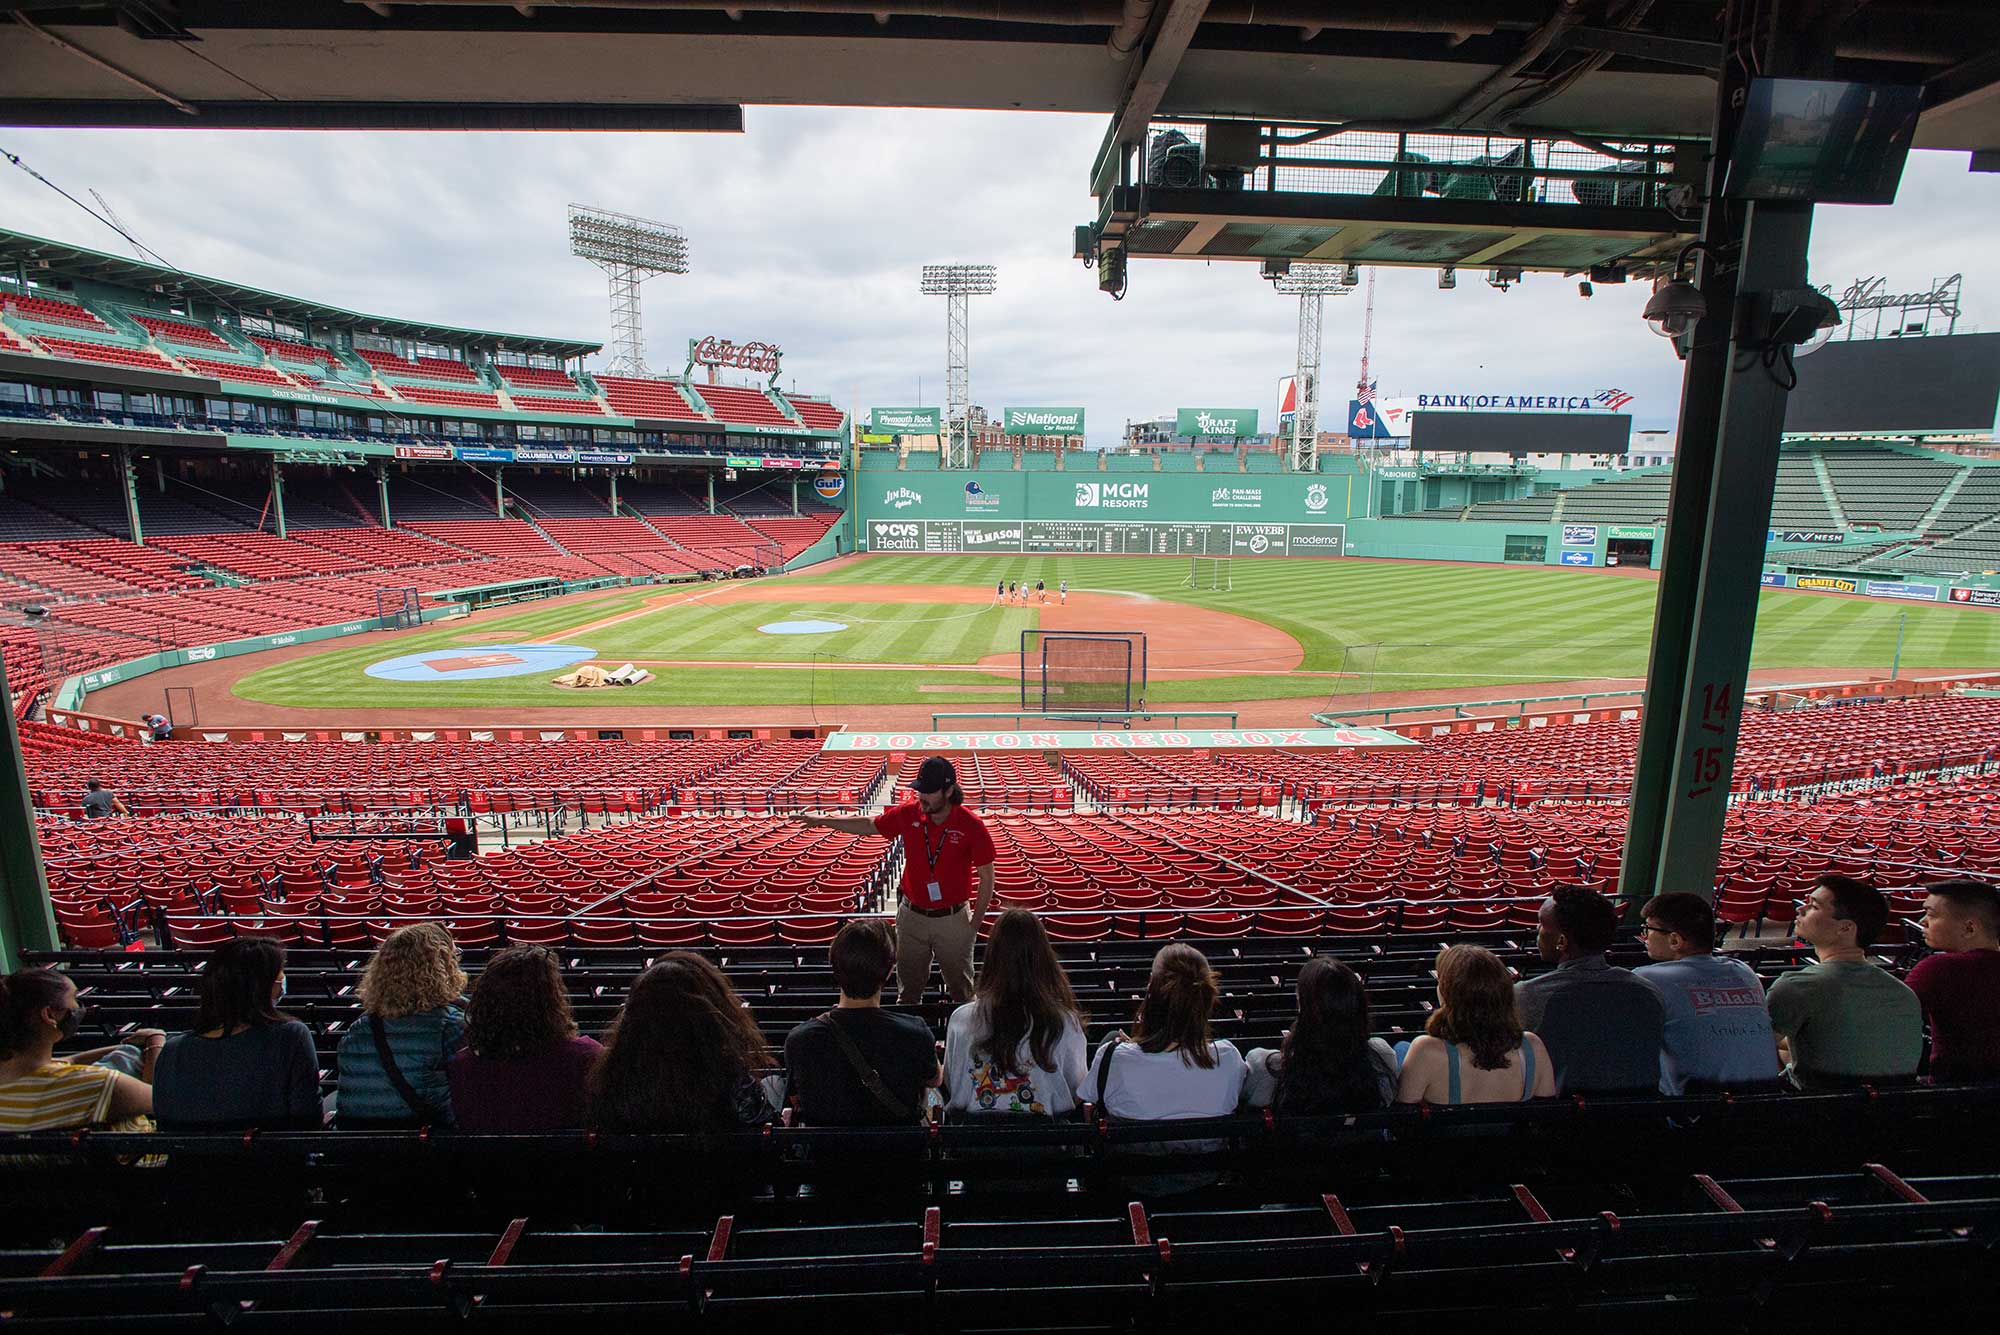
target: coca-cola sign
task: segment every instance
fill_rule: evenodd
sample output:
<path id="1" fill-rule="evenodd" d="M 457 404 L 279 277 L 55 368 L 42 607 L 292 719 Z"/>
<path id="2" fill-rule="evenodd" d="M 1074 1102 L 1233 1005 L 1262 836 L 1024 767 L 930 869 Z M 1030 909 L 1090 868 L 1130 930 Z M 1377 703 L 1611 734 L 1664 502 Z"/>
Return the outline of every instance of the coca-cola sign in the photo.
<path id="1" fill-rule="evenodd" d="M 693 344 L 691 359 L 694 363 L 711 367 L 740 369 L 774 375 L 778 372 L 781 353 L 778 346 L 761 342 L 736 343 L 730 340 L 707 336 Z"/>

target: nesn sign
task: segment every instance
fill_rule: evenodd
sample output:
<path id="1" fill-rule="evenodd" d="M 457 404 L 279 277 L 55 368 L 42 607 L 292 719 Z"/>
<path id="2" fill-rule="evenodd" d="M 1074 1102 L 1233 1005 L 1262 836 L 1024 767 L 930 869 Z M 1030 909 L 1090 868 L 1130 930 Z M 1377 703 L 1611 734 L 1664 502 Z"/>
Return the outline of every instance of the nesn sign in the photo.
<path id="1" fill-rule="evenodd" d="M 1565 550 L 1560 553 L 1560 563 L 1569 566 L 1593 566 L 1597 563 L 1595 551 L 1576 550 Z"/>

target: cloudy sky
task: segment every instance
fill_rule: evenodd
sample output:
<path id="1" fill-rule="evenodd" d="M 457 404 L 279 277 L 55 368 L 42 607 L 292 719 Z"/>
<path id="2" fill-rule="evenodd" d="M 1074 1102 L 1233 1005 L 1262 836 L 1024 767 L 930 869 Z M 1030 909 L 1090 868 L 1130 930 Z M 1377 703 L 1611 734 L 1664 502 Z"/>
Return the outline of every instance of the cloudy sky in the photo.
<path id="1" fill-rule="evenodd" d="M 1271 426 L 1278 378 L 1292 369 L 1296 308 L 1243 263 L 1135 262 L 1127 300 L 1114 304 L 1070 255 L 1072 226 L 1092 216 L 1086 178 L 1104 120 L 1041 114 L 749 108 L 746 135 L 404 135 L 0 130 L 0 143 L 81 199 L 96 187 L 140 238 L 178 267 L 371 313 L 590 340 L 606 337 L 605 286 L 596 269 L 566 255 L 565 205 L 573 200 L 680 224 L 690 236 L 693 272 L 644 289 L 649 355 L 656 369 L 680 370 L 691 335 L 775 341 L 785 349 L 783 385 L 859 408 L 943 400 L 944 302 L 917 292 L 924 262 L 994 262 L 1000 292 L 973 304 L 973 395 L 983 405 L 1086 405 L 1092 445 L 1113 444 L 1125 420 L 1185 407 L 1258 406 Z M 1601 287 L 1585 302 L 1568 279 L 1536 276 L 1504 295 L 1468 273 L 1454 292 L 1436 291 L 1434 271 L 1383 270 L 1379 284 L 1373 362 L 1382 392 L 1627 389 L 1640 428 L 1672 425 L 1680 364 L 1638 318 L 1645 286 Z M 1842 288 L 1857 275 L 1885 274 L 1893 291 L 1917 289 L 1953 271 L 1966 274 L 1966 329 L 2000 329 L 2000 257 L 1978 243 L 2000 211 L 2000 175 L 1968 174 L 1965 154 L 1914 154 L 1895 207 L 1820 209 L 1814 229 L 1812 279 Z M 0 162 L 0 225 L 105 250 L 125 249 L 118 236 L 21 171 Z M 1359 296 L 1328 302 L 1324 369 L 1329 386 L 1349 385 L 1358 361 L 1362 305 Z"/>

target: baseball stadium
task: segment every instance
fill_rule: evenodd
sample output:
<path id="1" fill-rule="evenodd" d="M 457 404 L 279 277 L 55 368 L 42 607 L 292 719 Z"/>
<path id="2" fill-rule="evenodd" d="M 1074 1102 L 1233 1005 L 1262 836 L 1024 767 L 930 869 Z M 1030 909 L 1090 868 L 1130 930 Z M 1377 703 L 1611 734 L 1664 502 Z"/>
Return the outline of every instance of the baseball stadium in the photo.
<path id="1" fill-rule="evenodd" d="M 911 263 L 908 279 L 946 302 L 944 402 L 884 405 L 784 379 L 782 346 L 723 338 L 730 311 L 675 312 L 648 360 L 639 284 L 688 269 L 679 226 L 573 204 L 570 282 L 611 290 L 602 336 L 460 327 L 448 309 L 353 310 L 358 290 L 288 291 L 0 226 L 0 1193 L 0 1325 L 24 1329 L 761 1330 L 780 1318 L 851 1330 L 1209 1330 L 1254 1303 L 1401 1331 L 1452 1319 L 1641 1330 L 1972 1319 L 1995 1301 L 2000 1176 L 2000 336 L 1962 322 L 1965 279 L 1812 285 L 1804 261 L 1815 204 L 1888 204 L 1911 152 L 2000 153 L 2000 31 L 1980 7 L 1893 0 L 1851 5 L 1415 0 L 1397 7 L 1185 3 L 376 5 L 36 5 L 0 31 L 6 125 L 142 129 L 179 114 L 238 129 L 743 131 L 745 103 L 1109 113 L 1075 257 L 1110 297 L 1172 260 L 1239 261 L 1297 304 L 1298 340 L 1275 411 L 1185 405 L 1094 446 L 1085 405 L 977 403 L 968 310 L 1006 278 L 987 264 Z M 1644 318 L 1684 366 L 1674 431 L 1635 430 L 1634 396 L 1584 366 L 1547 393 L 1436 378 L 1372 337 L 1378 269 L 1652 287 Z M 1321 356 L 1328 297 L 1364 328 L 1353 386 Z M 461 102 L 428 80 L 449 59 L 508 92 Z M 181 61 L 276 89 L 248 103 Z M 866 70 L 908 58 L 909 80 L 886 90 Z"/>

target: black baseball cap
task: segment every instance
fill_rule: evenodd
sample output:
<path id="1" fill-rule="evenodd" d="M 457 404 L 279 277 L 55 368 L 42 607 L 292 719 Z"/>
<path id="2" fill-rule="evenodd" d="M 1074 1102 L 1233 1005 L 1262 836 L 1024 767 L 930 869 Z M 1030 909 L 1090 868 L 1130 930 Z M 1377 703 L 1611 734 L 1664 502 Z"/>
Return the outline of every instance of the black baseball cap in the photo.
<path id="1" fill-rule="evenodd" d="M 950 761 L 941 756 L 930 756 L 922 762 L 912 786 L 913 790 L 922 793 L 933 793 L 947 790 L 956 783 L 956 771 Z"/>

